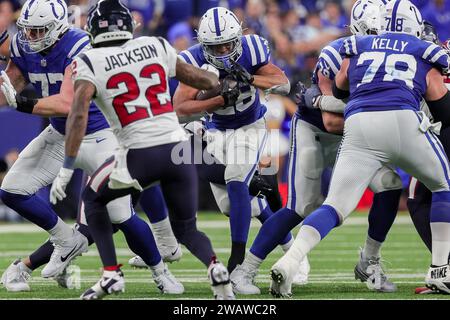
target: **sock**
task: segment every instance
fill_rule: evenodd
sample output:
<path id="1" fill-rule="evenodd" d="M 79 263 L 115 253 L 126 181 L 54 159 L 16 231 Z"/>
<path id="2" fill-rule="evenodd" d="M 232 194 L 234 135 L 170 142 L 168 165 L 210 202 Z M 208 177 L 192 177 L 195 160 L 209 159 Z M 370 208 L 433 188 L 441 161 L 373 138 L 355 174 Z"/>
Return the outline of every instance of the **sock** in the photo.
<path id="1" fill-rule="evenodd" d="M 302 218 L 292 210 L 284 208 L 273 214 L 269 219 L 268 218 L 261 227 L 250 249 L 250 252 L 259 258 L 264 260 L 269 253 L 279 244 L 285 239 L 293 228 L 302 222 Z"/>
<path id="2" fill-rule="evenodd" d="M 78 223 L 77 223 L 75 227 L 76 229 L 77 230 L 82 234 L 88 239 L 88 245 L 90 246 L 94 241 L 91 236 L 89 230 L 88 226 L 84 224 Z"/>
<path id="3" fill-rule="evenodd" d="M 151 266 L 150 265 L 150 269 L 154 277 L 155 277 L 163 273 L 165 268 L 165 266 L 162 260 L 155 265 Z"/>
<path id="4" fill-rule="evenodd" d="M 302 261 L 307 254 L 318 244 L 319 244 L 322 238 L 320 233 L 317 229 L 310 225 L 304 224 L 300 227 L 299 232 L 291 247 L 286 253 L 284 257 L 287 259 L 292 259 L 298 262 Z"/>
<path id="5" fill-rule="evenodd" d="M 89 232 L 94 240 L 104 267 L 109 267 L 118 266 L 113 237 L 113 226 L 111 222 L 105 205 L 98 201 L 96 193 L 88 186 L 83 193 L 83 198 L 85 205 L 86 218 L 89 230 Z"/>
<path id="6" fill-rule="evenodd" d="M 252 270 L 258 270 L 263 261 L 263 260 L 254 255 L 250 252 L 249 252 L 243 262 L 242 265 L 244 268 Z"/>
<path id="7" fill-rule="evenodd" d="M 251 206 L 249 198 L 249 193 L 247 185 L 245 183 L 236 181 L 232 181 L 227 184 L 227 190 L 230 202 L 230 217 L 231 237 L 233 242 L 240 243 L 246 243 L 247 241 L 251 218 Z"/>
<path id="8" fill-rule="evenodd" d="M 149 219 L 152 224 L 159 222 L 168 217 L 168 211 L 160 186 L 154 186 L 147 189 L 142 192 L 139 202 L 143 210 Z"/>
<path id="9" fill-rule="evenodd" d="M 286 243 L 280 245 L 283 251 L 283 252 L 287 252 L 292 245 L 294 241 L 294 239 L 291 234 L 291 233 L 288 234 L 291 236 L 289 241 Z"/>
<path id="10" fill-rule="evenodd" d="M 156 265 L 161 261 L 161 257 L 149 225 L 141 219 L 135 214 L 131 218 L 122 223 L 118 225 L 119 229 L 124 233 L 127 243 L 130 249 L 136 254 L 141 257 L 148 266 L 152 266 Z"/>
<path id="11" fill-rule="evenodd" d="M 377 241 L 373 239 L 369 236 L 367 236 L 365 244 L 363 249 L 363 253 L 364 257 L 376 257 L 376 258 L 380 257 L 380 251 L 382 244 L 382 243 Z"/>
<path id="12" fill-rule="evenodd" d="M 23 261 L 18 261 L 20 262 L 16 263 L 21 271 L 24 271 L 30 275 L 32 274 L 30 273 L 32 273 L 34 269 L 28 267 Z"/>
<path id="13" fill-rule="evenodd" d="M 401 189 L 397 190 L 393 190 L 381 192 L 374 195 L 373 203 L 370 210 L 368 218 L 369 222 L 368 234 L 370 238 L 379 242 L 380 243 L 384 242 L 387 235 L 394 221 L 397 214 L 398 209 L 399 201 L 402 191 Z"/>
<path id="14" fill-rule="evenodd" d="M 308 225 L 312 227 L 317 230 L 320 234 L 322 240 L 334 227 L 336 227 L 339 223 L 339 217 L 335 209 L 328 205 L 323 205 L 312 213 L 304 220 L 303 225 Z"/>
<path id="15" fill-rule="evenodd" d="M 207 267 L 209 266 L 212 257 L 216 256 L 213 250 L 211 242 L 209 238 L 202 232 L 197 229 L 196 222 L 196 216 L 188 220 L 172 220 L 171 222 L 173 230 L 177 240 L 182 244 L 196 257 Z"/>
<path id="16" fill-rule="evenodd" d="M 230 202 L 230 224 L 232 244 L 231 253 L 228 263 L 228 269 L 230 273 L 233 270 L 237 264 L 241 264 L 245 256 L 245 248 L 248 237 L 249 227 L 250 229 L 251 213 L 251 204 L 250 204 L 248 187 L 244 182 L 232 181 L 227 184 L 227 190 Z"/>
<path id="17" fill-rule="evenodd" d="M 178 243 L 177 239 L 176 239 L 172 229 L 171 224 L 168 217 L 166 217 L 158 222 L 154 223 L 151 224 L 151 228 L 153 232 L 155 239 L 158 244 L 164 243 L 164 245 L 176 247 Z"/>
<path id="18" fill-rule="evenodd" d="M 31 270 L 34 270 L 47 263 L 50 261 L 51 254 L 53 253 L 54 247 L 52 243 L 48 240 L 30 255 L 29 258 L 31 265 L 29 266 Z"/>
<path id="19" fill-rule="evenodd" d="M 232 242 L 232 246 L 231 251 L 232 253 L 228 261 L 227 268 L 230 274 L 233 270 L 234 270 L 237 265 L 242 263 L 243 262 L 245 257 L 246 243 L 234 242 Z"/>
<path id="20" fill-rule="evenodd" d="M 74 233 L 74 232 L 73 228 L 68 225 L 58 217 L 57 219 L 57 223 L 56 224 L 52 229 L 48 230 L 51 236 L 57 239 L 67 239 L 71 237 Z"/>
<path id="21" fill-rule="evenodd" d="M 430 219 L 430 224 L 432 235 L 432 264 L 436 266 L 440 266 L 448 264 L 448 258 L 450 250 L 450 194 L 449 190 L 444 192 L 436 192 L 432 194 L 432 201 Z"/>
<path id="22" fill-rule="evenodd" d="M 55 227 L 57 223 L 58 217 L 54 210 L 51 207 L 49 202 L 44 200 L 36 195 L 21 195 L 8 192 L 0 189 L 0 197 L 3 203 L 18 213 L 23 217 L 47 231 Z"/>
<path id="23" fill-rule="evenodd" d="M 267 205 L 257 218 L 262 224 L 264 224 L 266 220 L 272 216 L 274 214 L 269 206 Z M 292 234 L 289 232 L 279 243 L 282 247 L 289 243 L 291 243 L 293 240 Z"/>

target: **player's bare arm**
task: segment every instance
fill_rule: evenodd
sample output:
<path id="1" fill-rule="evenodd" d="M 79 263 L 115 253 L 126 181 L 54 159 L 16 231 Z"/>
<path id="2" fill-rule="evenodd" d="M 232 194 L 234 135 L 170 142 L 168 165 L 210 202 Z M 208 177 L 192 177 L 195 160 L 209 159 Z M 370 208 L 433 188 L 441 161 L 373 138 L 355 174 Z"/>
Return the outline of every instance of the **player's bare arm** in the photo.
<path id="1" fill-rule="evenodd" d="M 212 86 L 207 88 L 206 90 L 213 89 L 218 83 L 218 77 L 212 73 L 195 67 L 179 60 L 177 62 L 177 67 L 176 78 L 181 81 L 177 88 L 173 98 L 173 106 L 179 116 L 186 116 L 207 111 L 207 112 L 212 111 L 220 107 L 224 106 L 224 99 L 221 95 L 205 100 L 196 100 L 196 96 L 202 88 L 198 88 L 199 82 L 203 81 L 205 83 L 211 81 Z M 199 80 L 200 77 L 205 77 L 204 73 L 208 79 Z M 193 84 L 198 84 L 196 89 Z"/>
<path id="2" fill-rule="evenodd" d="M 339 99 L 344 99 L 348 97 L 349 95 L 349 82 L 347 73 L 350 60 L 347 58 L 343 60 L 341 67 L 335 78 L 333 85 L 332 90 L 334 97 L 338 98 Z"/>
<path id="3" fill-rule="evenodd" d="M 33 110 L 33 114 L 49 117 L 52 116 L 67 116 L 69 113 L 73 98 L 74 94 L 74 90 L 72 80 L 71 78 L 72 74 L 72 70 L 70 66 L 65 69 L 64 76 L 59 94 L 54 95 L 47 97 L 42 98 L 38 100 Z"/>
<path id="4" fill-rule="evenodd" d="M 274 92 L 281 94 L 289 94 L 290 88 L 289 80 L 281 69 L 273 64 L 269 62 L 269 63 L 261 67 L 256 71 L 252 85 L 258 88 L 263 90 L 270 89 L 275 87 L 284 86 L 280 92 Z"/>
<path id="5" fill-rule="evenodd" d="M 450 94 L 447 88 L 442 80 L 442 73 L 433 67 L 428 73 L 426 78 L 427 82 L 427 90 L 425 94 L 425 99 L 427 103 L 435 121 L 441 121 L 444 127 L 450 126 Z"/>
<path id="6" fill-rule="evenodd" d="M 338 134 L 342 134 L 344 126 L 344 119 L 342 114 L 332 112 L 322 111 L 322 119 L 326 130 L 331 133 Z M 321 91 L 323 95 L 328 96 L 333 96 L 332 89 L 333 81 L 319 73 L 318 74 L 318 84 Z"/>
<path id="7" fill-rule="evenodd" d="M 89 107 L 92 98 L 95 94 L 96 90 L 95 86 L 91 82 L 84 80 L 78 80 L 75 82 L 74 93 L 74 98 L 71 110 L 68 117 L 66 125 L 65 153 L 66 157 L 76 158 L 82 140 L 85 135 L 87 124 Z"/>

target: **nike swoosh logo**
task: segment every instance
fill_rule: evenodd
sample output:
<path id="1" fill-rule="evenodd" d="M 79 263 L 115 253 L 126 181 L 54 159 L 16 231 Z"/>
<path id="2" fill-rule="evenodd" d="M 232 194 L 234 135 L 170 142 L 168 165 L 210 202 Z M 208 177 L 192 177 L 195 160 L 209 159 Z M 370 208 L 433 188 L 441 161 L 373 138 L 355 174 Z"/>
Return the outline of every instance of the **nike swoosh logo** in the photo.
<path id="1" fill-rule="evenodd" d="M 105 138 L 97 138 L 96 141 L 96 143 L 99 143 L 107 139 Z"/>
<path id="2" fill-rule="evenodd" d="M 175 251 L 171 252 L 171 254 L 172 256 L 176 254 L 178 250 L 178 247 Z"/>
<path id="3" fill-rule="evenodd" d="M 65 262 L 79 246 L 78 245 L 76 246 L 64 257 L 61 256 L 61 262 Z"/>

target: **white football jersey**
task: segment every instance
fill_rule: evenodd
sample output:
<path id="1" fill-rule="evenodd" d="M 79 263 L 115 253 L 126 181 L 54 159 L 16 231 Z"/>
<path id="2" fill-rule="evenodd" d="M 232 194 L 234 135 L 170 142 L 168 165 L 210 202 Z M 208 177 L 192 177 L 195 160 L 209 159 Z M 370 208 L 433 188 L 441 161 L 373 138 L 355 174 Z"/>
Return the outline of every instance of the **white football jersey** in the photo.
<path id="1" fill-rule="evenodd" d="M 96 88 L 95 102 L 105 116 L 118 139 L 119 143 L 126 148 L 143 148 L 181 141 L 187 138 L 186 134 L 180 125 L 172 106 L 169 90 L 169 77 L 174 77 L 176 73 L 177 52 L 164 38 L 154 37 L 140 37 L 129 41 L 119 47 L 110 47 L 96 48 L 80 54 L 74 61 L 72 66 L 74 80 L 86 80 L 93 83 Z"/>

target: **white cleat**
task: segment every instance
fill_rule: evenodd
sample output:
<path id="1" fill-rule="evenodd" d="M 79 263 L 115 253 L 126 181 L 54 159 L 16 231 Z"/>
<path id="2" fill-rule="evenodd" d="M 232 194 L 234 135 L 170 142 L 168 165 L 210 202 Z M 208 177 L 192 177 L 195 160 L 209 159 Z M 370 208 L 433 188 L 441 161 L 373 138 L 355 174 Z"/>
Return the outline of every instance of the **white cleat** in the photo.
<path id="1" fill-rule="evenodd" d="M 80 297 L 83 300 L 97 300 L 101 299 L 107 295 L 113 294 L 117 294 L 125 292 L 125 284 L 123 272 L 119 269 L 114 271 L 104 271 L 102 276 L 100 280 L 93 286 L 85 291 Z"/>
<path id="2" fill-rule="evenodd" d="M 216 300 L 235 300 L 235 298 L 232 287 L 229 274 L 227 268 L 223 264 L 218 261 L 213 260 L 208 268 L 208 278 L 210 282 L 213 293 Z"/>
<path id="3" fill-rule="evenodd" d="M 397 291 L 396 285 L 390 281 L 386 275 L 382 265 L 380 257 L 372 257 L 368 258 L 364 256 L 362 249 L 360 255 L 360 259 L 354 269 L 355 279 L 366 283 L 366 285 L 369 290 L 387 293 L 391 293 Z"/>
<path id="4" fill-rule="evenodd" d="M 71 238 L 64 240 L 54 239 L 50 239 L 53 243 L 54 249 L 52 254 L 50 260 L 40 273 L 43 278 L 48 278 L 55 277 L 62 273 L 71 261 L 78 256 L 79 256 L 88 251 L 88 241 L 86 237 L 76 230 L 74 230 L 74 234 Z"/>
<path id="5" fill-rule="evenodd" d="M 30 287 L 27 281 L 30 279 L 32 270 L 28 268 L 25 264 L 22 263 L 20 259 L 17 259 L 6 269 L 2 275 L 1 280 L 2 285 L 5 287 L 8 292 L 15 292 L 30 291 Z"/>
<path id="6" fill-rule="evenodd" d="M 271 268 L 271 277 L 272 279 L 270 287 L 270 292 L 274 297 L 279 298 L 288 298 L 292 297 L 292 285 L 294 276 L 298 270 L 299 262 L 295 261 L 285 255 L 277 261 Z"/>
<path id="7" fill-rule="evenodd" d="M 74 265 L 70 265 L 64 269 L 63 272 L 58 275 L 54 277 L 54 279 L 58 284 L 60 287 L 68 289 L 80 289 L 81 285 L 80 273 L 80 269 L 78 266 Z"/>
<path id="8" fill-rule="evenodd" d="M 179 244 L 178 243 L 176 247 L 158 247 L 159 249 L 162 260 L 166 263 L 170 263 L 175 262 L 180 260 L 182 256 L 182 252 L 181 245 Z M 128 260 L 129 265 L 134 268 L 149 268 L 149 267 L 143 260 L 140 256 L 136 256 Z"/>
<path id="9" fill-rule="evenodd" d="M 298 285 L 305 285 L 308 283 L 308 279 L 310 270 L 310 265 L 307 256 L 305 256 L 305 257 L 300 263 L 299 268 L 293 279 L 293 284 Z"/>
<path id="10" fill-rule="evenodd" d="M 153 279 L 161 293 L 166 294 L 184 294 L 184 287 L 175 277 L 168 268 L 166 264 L 164 264 L 164 269 L 161 273 L 153 272 Z"/>
<path id="11" fill-rule="evenodd" d="M 429 269 L 427 275 L 425 279 L 426 286 L 434 292 L 444 294 L 450 294 L 450 265 L 436 266 L 431 265 Z"/>
<path id="12" fill-rule="evenodd" d="M 257 273 L 257 270 L 251 270 L 247 268 L 242 265 L 237 265 L 230 275 L 230 279 L 232 284 L 233 292 L 237 294 L 248 295 L 257 295 L 261 293 L 260 289 L 253 283 Z"/>

